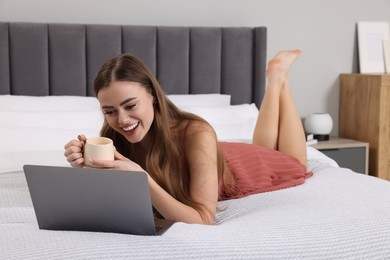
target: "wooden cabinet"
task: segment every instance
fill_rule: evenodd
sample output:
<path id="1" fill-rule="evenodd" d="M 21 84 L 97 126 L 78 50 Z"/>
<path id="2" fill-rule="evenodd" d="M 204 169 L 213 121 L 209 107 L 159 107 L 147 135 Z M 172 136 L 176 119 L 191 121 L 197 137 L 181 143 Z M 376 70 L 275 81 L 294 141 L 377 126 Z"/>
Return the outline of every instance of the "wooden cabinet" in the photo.
<path id="1" fill-rule="evenodd" d="M 384 179 L 390 180 L 390 74 L 340 74 L 340 93 L 339 116 L 339 136 L 362 141 L 369 143 L 369 174 Z"/>
<path id="2" fill-rule="evenodd" d="M 312 145 L 311 146 L 319 150 L 323 153 L 337 162 L 340 167 L 348 168 L 358 173 L 368 174 L 368 165 L 369 145 L 367 142 L 363 142 L 349 139 L 335 137 L 331 137 L 328 141 L 320 141 L 316 144 Z"/>

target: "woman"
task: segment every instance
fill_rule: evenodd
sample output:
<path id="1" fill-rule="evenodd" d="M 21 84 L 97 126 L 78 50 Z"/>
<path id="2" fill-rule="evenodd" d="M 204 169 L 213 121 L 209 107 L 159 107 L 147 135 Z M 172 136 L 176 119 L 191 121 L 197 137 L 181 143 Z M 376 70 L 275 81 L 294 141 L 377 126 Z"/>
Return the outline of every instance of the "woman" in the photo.
<path id="1" fill-rule="evenodd" d="M 218 199 L 236 198 L 264 191 L 293 186 L 302 183 L 306 177 L 306 143 L 300 118 L 292 98 L 288 81 L 288 74 L 291 64 L 300 56 L 300 50 L 279 52 L 269 63 L 267 71 L 268 83 L 267 90 L 261 105 L 253 138 L 253 145 L 218 143 L 214 130 L 205 120 L 192 114 L 181 111 L 166 97 L 153 74 L 142 62 L 135 57 L 127 54 L 121 55 L 104 64 L 95 79 L 94 88 L 105 118 L 105 122 L 100 134 L 113 139 L 116 148 L 114 161 L 93 160 L 94 165 L 101 168 L 140 171 L 147 173 L 152 202 L 155 209 L 165 218 L 190 223 L 213 224 Z M 65 155 L 69 163 L 74 167 L 85 167 L 82 152 L 85 137 L 81 134 L 77 140 L 73 140 L 65 145 Z M 256 164 L 244 170 L 239 158 L 251 156 L 247 154 L 254 154 L 256 158 L 250 160 Z M 282 157 L 282 164 L 272 159 Z"/>

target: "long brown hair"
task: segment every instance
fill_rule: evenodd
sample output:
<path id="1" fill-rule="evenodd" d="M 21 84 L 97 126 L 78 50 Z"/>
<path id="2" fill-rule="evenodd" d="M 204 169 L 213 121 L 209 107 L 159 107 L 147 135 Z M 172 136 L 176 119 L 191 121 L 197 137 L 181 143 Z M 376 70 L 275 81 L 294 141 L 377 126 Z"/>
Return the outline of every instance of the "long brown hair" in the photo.
<path id="1" fill-rule="evenodd" d="M 181 145 L 175 142 L 179 130 L 178 127 L 183 120 L 196 120 L 208 124 L 205 120 L 193 114 L 182 111 L 169 100 L 160 86 L 156 78 L 150 70 L 141 60 L 134 56 L 129 54 L 123 54 L 106 62 L 100 69 L 94 82 L 94 89 L 97 97 L 100 90 L 107 87 L 114 81 L 128 81 L 140 83 L 154 98 L 154 120 L 149 131 L 159 134 L 154 136 L 151 148 L 146 156 L 145 169 L 152 178 L 165 190 L 178 200 L 185 204 L 201 211 L 202 206 L 191 198 L 189 190 L 189 185 L 190 177 L 185 165 L 181 157 L 183 151 Z M 134 145 L 126 140 L 123 136 L 111 128 L 105 119 L 101 132 L 101 135 L 112 139 L 117 150 L 122 154 L 132 160 L 133 158 Z M 222 152 L 218 146 L 217 162 L 218 160 L 218 177 L 220 182 L 225 189 L 229 189 L 229 185 L 232 181 L 232 177 L 225 164 Z"/>

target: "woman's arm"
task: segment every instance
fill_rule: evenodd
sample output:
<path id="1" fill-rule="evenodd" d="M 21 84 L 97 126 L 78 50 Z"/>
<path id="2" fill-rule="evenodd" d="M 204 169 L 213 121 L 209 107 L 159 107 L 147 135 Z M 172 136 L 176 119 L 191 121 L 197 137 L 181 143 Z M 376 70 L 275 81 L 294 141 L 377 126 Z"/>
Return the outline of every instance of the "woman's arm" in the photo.
<path id="1" fill-rule="evenodd" d="M 184 140 L 184 152 L 189 165 L 190 183 L 190 194 L 191 198 L 202 206 L 202 210 L 197 210 L 178 201 L 172 197 L 152 180 L 150 182 L 153 205 L 165 218 L 189 223 L 210 224 L 214 223 L 215 214 L 218 197 L 218 182 L 217 159 L 217 141 L 213 129 L 208 125 L 202 122 L 195 121 L 188 124 Z"/>
<path id="2" fill-rule="evenodd" d="M 217 148 L 217 141 L 214 132 L 211 127 L 201 122 L 193 122 L 188 125 L 184 141 L 186 158 L 188 161 L 190 176 L 190 195 L 192 199 L 202 205 L 203 210 L 197 210 L 177 200 L 162 188 L 148 175 L 149 186 L 153 205 L 156 209 L 164 218 L 187 223 L 213 224 L 214 220 L 218 196 Z M 115 151 L 115 161 L 106 161 L 94 160 L 94 164 L 99 167 L 115 169 L 145 171 L 137 164 Z"/>

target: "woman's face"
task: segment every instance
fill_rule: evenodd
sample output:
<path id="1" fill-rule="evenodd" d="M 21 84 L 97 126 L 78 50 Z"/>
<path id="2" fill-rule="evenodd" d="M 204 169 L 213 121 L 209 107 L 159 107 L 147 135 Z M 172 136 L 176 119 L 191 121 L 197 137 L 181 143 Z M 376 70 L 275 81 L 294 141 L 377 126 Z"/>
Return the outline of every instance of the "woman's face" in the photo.
<path id="1" fill-rule="evenodd" d="M 143 140 L 149 131 L 154 118 L 154 98 L 139 82 L 119 81 L 111 83 L 108 87 L 106 87 L 100 90 L 97 97 L 100 103 L 103 113 L 108 124 L 116 131 L 125 137 L 130 143 L 137 143 Z"/>

